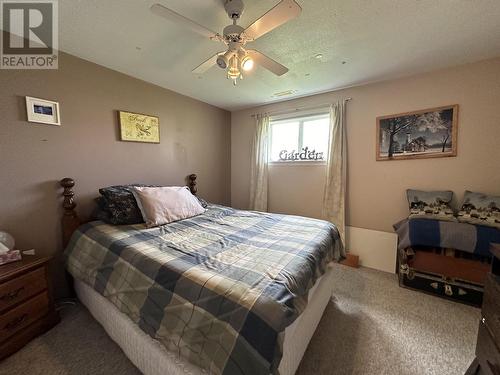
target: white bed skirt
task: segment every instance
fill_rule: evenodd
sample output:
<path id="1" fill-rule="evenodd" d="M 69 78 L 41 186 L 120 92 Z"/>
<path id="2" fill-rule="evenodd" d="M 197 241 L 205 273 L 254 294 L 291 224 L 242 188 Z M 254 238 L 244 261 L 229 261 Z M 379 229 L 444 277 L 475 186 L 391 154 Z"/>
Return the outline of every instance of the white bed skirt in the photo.
<path id="1" fill-rule="evenodd" d="M 108 334 L 121 348 L 134 365 L 143 373 L 147 375 L 183 375 L 188 374 L 197 375 L 206 374 L 207 372 L 184 360 L 168 350 L 158 342 L 145 333 L 124 314 L 119 311 L 114 305 L 85 283 L 75 280 L 75 290 L 80 301 L 85 305 L 92 315 L 104 328 Z M 333 270 L 329 267 L 325 275 L 319 279 L 309 293 L 309 301 L 306 309 L 294 323 L 286 328 L 283 349 L 283 357 L 279 367 L 279 375 L 294 375 L 297 369 L 308 345 L 323 314 L 325 308 L 332 294 L 333 287 L 332 276 Z"/>

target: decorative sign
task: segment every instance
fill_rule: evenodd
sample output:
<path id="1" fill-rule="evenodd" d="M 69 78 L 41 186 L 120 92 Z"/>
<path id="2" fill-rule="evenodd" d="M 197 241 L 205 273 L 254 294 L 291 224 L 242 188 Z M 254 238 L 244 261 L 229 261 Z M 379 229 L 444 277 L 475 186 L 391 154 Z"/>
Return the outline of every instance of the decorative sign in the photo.
<path id="1" fill-rule="evenodd" d="M 159 122 L 159 118 L 154 116 L 150 116 L 142 114 L 133 113 L 129 112 L 119 111 L 119 116 L 121 136 L 121 141 L 130 141 L 152 143 L 160 143 Z"/>
<path id="2" fill-rule="evenodd" d="M 279 155 L 280 161 L 319 161 L 324 160 L 324 152 L 318 152 L 314 149 L 310 151 L 308 147 L 302 148 L 302 151 L 300 152 L 293 150 L 290 153 L 286 150 L 282 150 Z"/>

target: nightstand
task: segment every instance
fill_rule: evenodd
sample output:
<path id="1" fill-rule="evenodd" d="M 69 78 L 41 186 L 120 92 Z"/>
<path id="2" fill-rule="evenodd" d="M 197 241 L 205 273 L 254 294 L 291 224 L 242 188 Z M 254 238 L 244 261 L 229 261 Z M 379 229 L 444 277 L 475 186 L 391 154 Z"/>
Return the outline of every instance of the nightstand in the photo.
<path id="1" fill-rule="evenodd" d="M 48 271 L 48 263 L 51 258 L 35 256 L 24 256 L 23 260 L 0 266 L 0 360 L 20 349 L 35 337 L 47 331 L 60 321 L 59 317 L 55 309 Z"/>

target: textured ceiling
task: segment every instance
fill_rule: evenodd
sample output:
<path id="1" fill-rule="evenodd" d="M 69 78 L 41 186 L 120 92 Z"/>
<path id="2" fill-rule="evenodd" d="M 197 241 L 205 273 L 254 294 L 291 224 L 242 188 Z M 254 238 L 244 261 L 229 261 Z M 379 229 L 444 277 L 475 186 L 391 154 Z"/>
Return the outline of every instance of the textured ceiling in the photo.
<path id="1" fill-rule="evenodd" d="M 191 70 L 211 55 L 224 49 L 224 45 L 211 41 L 151 13 L 148 8 L 155 3 L 160 3 L 220 33 L 229 22 L 220 0 L 65 0 L 59 2 L 60 22 L 60 46 L 61 50 L 110 68 L 229 110 L 233 110 L 285 99 L 274 96 L 278 92 L 294 90 L 286 99 L 368 82 L 399 77 L 488 58 L 500 55 L 500 0 L 298 0 L 304 11 L 300 16 L 249 45 L 286 65 L 291 70 L 282 77 L 277 77 L 262 68 L 255 69 L 234 87 L 225 77 L 224 71 L 216 66 L 201 76 L 192 74 Z M 247 0 L 241 23 L 244 28 L 276 4 L 278 0 Z M 324 55 L 321 59 L 314 58 L 318 54 Z"/>

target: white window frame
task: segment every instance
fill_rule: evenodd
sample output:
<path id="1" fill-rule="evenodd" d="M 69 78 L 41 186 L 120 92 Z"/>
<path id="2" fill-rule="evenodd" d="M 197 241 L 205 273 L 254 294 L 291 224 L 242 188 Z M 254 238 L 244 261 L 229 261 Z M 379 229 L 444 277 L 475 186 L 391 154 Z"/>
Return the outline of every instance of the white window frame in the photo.
<path id="1" fill-rule="evenodd" d="M 285 122 L 299 122 L 299 127 L 298 150 L 301 150 L 303 145 L 303 128 L 304 122 L 319 119 L 330 117 L 329 116 L 328 108 L 319 112 L 306 113 L 298 114 L 296 113 L 279 116 L 272 116 L 270 119 L 269 151 L 269 158 L 268 163 L 275 165 L 322 165 L 326 164 L 328 156 L 328 149 L 326 152 L 323 160 L 280 160 L 274 161 L 271 159 L 272 149 L 272 135 L 273 133 L 272 128 L 273 124 Z M 329 122 L 329 127 L 332 125 Z"/>

